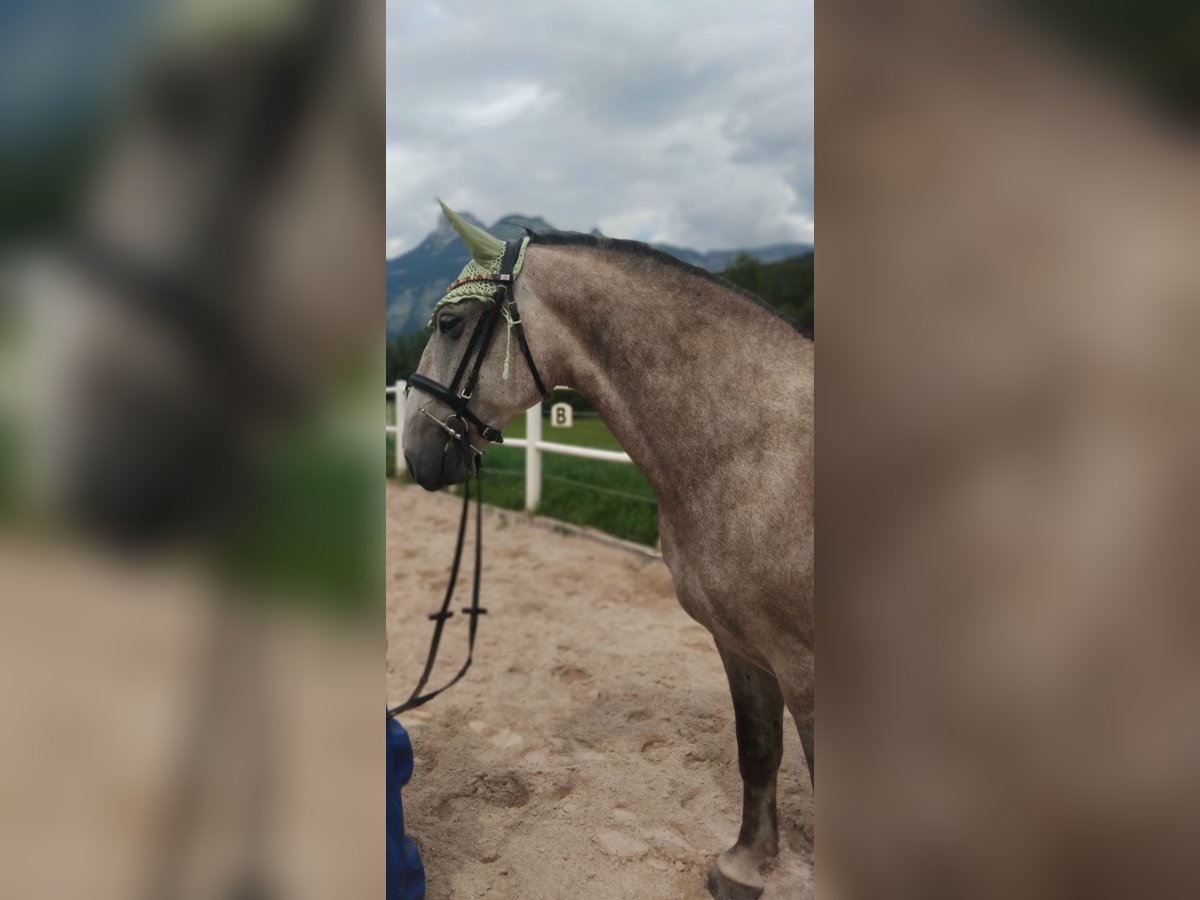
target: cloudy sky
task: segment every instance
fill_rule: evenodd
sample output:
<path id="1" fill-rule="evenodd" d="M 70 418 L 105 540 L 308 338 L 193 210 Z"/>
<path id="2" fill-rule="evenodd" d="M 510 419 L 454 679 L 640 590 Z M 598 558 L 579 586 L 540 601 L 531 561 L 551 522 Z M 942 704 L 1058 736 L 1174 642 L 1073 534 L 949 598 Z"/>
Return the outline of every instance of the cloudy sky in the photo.
<path id="1" fill-rule="evenodd" d="M 675 243 L 703 250 L 813 239 L 813 0 L 598 0 L 589 3 L 566 0 L 387 0 L 387 256 L 413 248 L 438 223 L 435 196 L 490 223 L 508 212 L 541 215 L 558 228 L 587 231 L 597 226 L 609 236 Z"/>

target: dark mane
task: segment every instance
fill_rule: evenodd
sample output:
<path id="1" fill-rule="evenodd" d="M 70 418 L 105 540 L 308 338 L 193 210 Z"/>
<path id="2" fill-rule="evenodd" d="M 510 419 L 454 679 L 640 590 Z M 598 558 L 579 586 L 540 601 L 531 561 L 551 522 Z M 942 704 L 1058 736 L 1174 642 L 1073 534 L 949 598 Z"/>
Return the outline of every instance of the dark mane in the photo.
<path id="1" fill-rule="evenodd" d="M 528 232 L 531 243 L 552 246 L 577 246 L 616 252 L 652 260 L 659 264 L 687 272 L 693 276 L 718 285 L 765 310 L 804 336 L 811 338 L 797 322 L 774 307 L 755 294 L 736 285 L 724 278 L 705 269 L 691 264 L 643 242 L 572 232 Z"/>

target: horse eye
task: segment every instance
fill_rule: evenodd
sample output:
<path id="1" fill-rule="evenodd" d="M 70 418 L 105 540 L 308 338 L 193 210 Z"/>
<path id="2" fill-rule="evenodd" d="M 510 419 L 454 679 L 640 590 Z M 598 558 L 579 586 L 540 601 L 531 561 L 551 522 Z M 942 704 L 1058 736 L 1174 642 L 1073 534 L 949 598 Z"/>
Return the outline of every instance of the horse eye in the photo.
<path id="1" fill-rule="evenodd" d="M 462 323 L 461 317 L 451 314 L 442 314 L 438 320 L 438 328 L 441 333 L 449 333 Z"/>

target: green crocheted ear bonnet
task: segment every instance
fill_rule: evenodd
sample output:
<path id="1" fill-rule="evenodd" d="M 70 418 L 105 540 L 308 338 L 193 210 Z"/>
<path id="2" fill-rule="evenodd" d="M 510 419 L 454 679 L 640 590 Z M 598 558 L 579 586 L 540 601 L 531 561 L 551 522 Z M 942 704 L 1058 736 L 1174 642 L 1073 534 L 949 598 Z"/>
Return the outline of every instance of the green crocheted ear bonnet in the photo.
<path id="1" fill-rule="evenodd" d="M 471 253 L 472 257 L 447 292 L 435 305 L 428 324 L 432 326 L 434 318 L 443 306 L 470 300 L 486 303 L 494 302 L 493 297 L 497 284 L 492 280 L 500 274 L 505 246 L 504 242 L 468 222 L 439 200 L 442 210 Z M 505 307 L 501 311 L 507 323 L 505 362 L 503 370 L 503 379 L 507 380 L 510 374 L 512 321 Z M 521 270 L 529 241 L 529 237 L 524 237 L 513 271 L 514 283 Z"/>
<path id="2" fill-rule="evenodd" d="M 495 282 L 490 280 L 499 275 L 502 263 L 502 256 L 489 263 L 480 263 L 473 258 L 467 264 L 447 292 L 435 305 L 433 315 L 444 305 L 451 304 L 470 299 L 490 303 L 496 286 Z M 525 236 L 513 272 L 514 279 L 520 273 L 529 239 Z"/>

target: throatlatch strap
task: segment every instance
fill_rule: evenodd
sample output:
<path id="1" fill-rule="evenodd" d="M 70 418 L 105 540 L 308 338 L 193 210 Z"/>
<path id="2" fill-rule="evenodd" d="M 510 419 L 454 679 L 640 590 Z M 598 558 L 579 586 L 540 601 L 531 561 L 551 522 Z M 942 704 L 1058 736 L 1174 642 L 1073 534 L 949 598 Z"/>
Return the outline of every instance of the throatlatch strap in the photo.
<path id="1" fill-rule="evenodd" d="M 510 321 L 517 335 L 519 349 L 524 357 L 535 384 L 545 401 L 550 400 L 550 393 L 543 382 L 528 346 L 516 301 L 515 290 L 510 292 Z"/>

